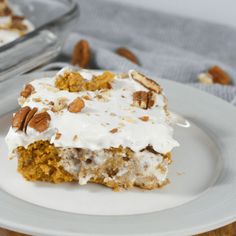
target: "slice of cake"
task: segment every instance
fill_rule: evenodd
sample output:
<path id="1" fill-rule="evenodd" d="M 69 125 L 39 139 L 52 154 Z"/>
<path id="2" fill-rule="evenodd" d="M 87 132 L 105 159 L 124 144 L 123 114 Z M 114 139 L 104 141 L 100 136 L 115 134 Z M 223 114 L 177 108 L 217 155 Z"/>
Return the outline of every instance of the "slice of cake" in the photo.
<path id="1" fill-rule="evenodd" d="M 10 7 L 7 1 L 8 0 L 1 0 L 0 3 L 0 46 L 2 46 L 13 41 L 29 32 L 33 30 L 33 25 L 21 14 L 17 14 L 20 12 L 16 12 L 13 8 L 17 6 Z"/>
<path id="2" fill-rule="evenodd" d="M 173 139 L 173 130 L 165 96 L 160 85 L 138 72 L 132 70 L 125 76 L 106 71 L 99 73 L 91 71 L 74 71 L 69 68 L 65 68 L 53 77 L 36 79 L 25 86 L 19 99 L 20 108 L 13 116 L 13 121 L 6 139 L 10 152 L 18 157 L 18 170 L 28 181 L 43 181 L 55 183 L 77 181 L 81 186 L 90 182 L 105 185 L 115 190 L 126 189 L 134 186 L 146 189 L 155 189 L 167 183 L 168 166 L 171 162 L 171 150 L 179 143 Z"/>

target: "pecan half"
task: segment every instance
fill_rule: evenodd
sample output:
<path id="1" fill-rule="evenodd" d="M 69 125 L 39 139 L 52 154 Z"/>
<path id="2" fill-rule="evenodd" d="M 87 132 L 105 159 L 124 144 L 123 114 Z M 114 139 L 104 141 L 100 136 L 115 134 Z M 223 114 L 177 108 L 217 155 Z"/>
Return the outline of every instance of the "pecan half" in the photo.
<path id="1" fill-rule="evenodd" d="M 36 107 L 34 108 L 28 112 L 27 116 L 26 116 L 23 128 L 23 131 L 26 132 L 27 131 L 27 127 L 30 121 L 38 110 Z"/>
<path id="2" fill-rule="evenodd" d="M 132 53 L 129 49 L 122 47 L 116 49 L 116 53 L 122 57 L 123 57 L 138 65 L 140 65 L 139 61 L 136 56 L 135 56 L 133 52 Z"/>
<path id="3" fill-rule="evenodd" d="M 229 75 L 222 69 L 218 66 L 215 66 L 211 67 L 208 71 L 208 73 L 213 77 L 213 81 L 214 83 L 218 83 L 224 85 L 229 85 L 231 83 L 231 79 Z"/>
<path id="4" fill-rule="evenodd" d="M 79 97 L 77 98 L 72 102 L 69 104 L 68 108 L 69 112 L 76 113 L 80 112 L 84 107 L 85 105 L 83 99 L 82 99 Z"/>
<path id="5" fill-rule="evenodd" d="M 133 105 L 137 107 L 139 107 L 143 109 L 147 109 L 153 107 L 155 104 L 156 96 L 154 92 L 150 91 L 146 92 L 147 91 L 137 91 L 133 93 Z"/>
<path id="6" fill-rule="evenodd" d="M 31 110 L 29 106 L 28 106 L 21 108 L 18 112 L 17 111 L 13 117 L 12 123 L 12 127 L 17 129 L 18 130 L 23 130 L 25 120 L 27 116 L 27 115 Z"/>
<path id="7" fill-rule="evenodd" d="M 158 94 L 160 94 L 162 91 L 161 86 L 153 80 L 140 73 L 136 71 L 131 71 L 130 74 L 131 78 L 142 85 L 146 88 Z"/>
<path id="8" fill-rule="evenodd" d="M 49 123 L 51 119 L 50 115 L 46 112 L 42 112 L 37 114 L 30 120 L 29 125 L 29 126 L 39 132 L 43 132 L 44 131 L 49 127 Z"/>
<path id="9" fill-rule="evenodd" d="M 24 88 L 23 90 L 20 94 L 20 96 L 25 97 L 23 98 L 28 98 L 33 92 L 34 91 L 34 87 L 30 84 L 27 84 Z"/>
<path id="10" fill-rule="evenodd" d="M 72 59 L 71 63 L 74 65 L 78 65 L 82 68 L 87 68 L 90 60 L 90 48 L 89 43 L 85 40 L 81 40 L 75 45 L 72 57 Z"/>

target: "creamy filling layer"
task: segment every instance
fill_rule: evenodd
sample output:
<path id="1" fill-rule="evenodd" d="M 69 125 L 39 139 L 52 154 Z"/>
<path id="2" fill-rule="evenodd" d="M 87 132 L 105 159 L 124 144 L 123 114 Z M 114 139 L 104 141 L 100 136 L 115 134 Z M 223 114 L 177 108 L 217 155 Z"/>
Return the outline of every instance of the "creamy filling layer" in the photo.
<path id="1" fill-rule="evenodd" d="M 87 149 L 67 148 L 57 148 L 52 144 L 47 141 L 38 141 L 31 144 L 26 148 L 22 147 L 18 147 L 16 151 L 18 158 L 18 170 L 28 181 L 42 181 L 56 183 L 77 181 L 80 185 L 84 185 L 90 182 L 102 184 L 117 190 L 130 188 L 135 186 L 146 189 L 154 189 L 164 185 L 167 181 L 168 165 L 171 161 L 170 154 L 162 155 L 154 151 L 151 147 L 147 147 L 146 149 L 139 152 L 133 152 L 131 149 L 122 147 L 105 149 L 98 151 L 92 151 Z"/>

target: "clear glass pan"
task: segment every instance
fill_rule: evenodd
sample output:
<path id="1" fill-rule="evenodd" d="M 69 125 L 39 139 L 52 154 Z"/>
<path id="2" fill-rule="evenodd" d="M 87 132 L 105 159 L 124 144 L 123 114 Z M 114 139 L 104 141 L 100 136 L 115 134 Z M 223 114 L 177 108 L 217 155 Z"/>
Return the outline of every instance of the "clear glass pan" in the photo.
<path id="1" fill-rule="evenodd" d="M 59 53 L 65 37 L 71 29 L 78 17 L 79 13 L 78 6 L 75 0 L 9 0 L 10 5 L 17 6 L 26 18 L 33 23 L 36 29 L 12 42 L 0 47 L 0 82 L 12 77 L 29 71 L 43 64 L 56 57 Z"/>

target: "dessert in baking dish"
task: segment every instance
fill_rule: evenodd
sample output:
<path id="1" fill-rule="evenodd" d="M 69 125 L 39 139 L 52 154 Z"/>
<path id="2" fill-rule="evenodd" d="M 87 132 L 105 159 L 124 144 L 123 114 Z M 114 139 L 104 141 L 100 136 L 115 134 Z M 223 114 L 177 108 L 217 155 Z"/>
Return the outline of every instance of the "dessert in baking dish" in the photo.
<path id="1" fill-rule="evenodd" d="M 81 186 L 90 182 L 104 185 L 116 190 L 127 189 L 135 186 L 144 189 L 155 189 L 167 183 L 168 166 L 171 162 L 171 150 L 180 144 L 173 137 L 173 129 L 167 105 L 167 100 L 159 84 L 136 71 L 132 70 L 125 76 L 107 71 L 99 73 L 87 70 L 75 71 L 69 68 L 64 68 L 53 77 L 36 79 L 24 87 L 19 98 L 20 109 L 14 114 L 12 124 L 6 138 L 10 152 L 18 157 L 18 170 L 28 181 L 43 181 L 55 183 L 77 181 Z"/>
<path id="2" fill-rule="evenodd" d="M 19 11 L 16 7 L 17 6 L 12 6 L 12 7 L 8 4 L 7 0 L 0 0 L 0 47 L 15 40 L 20 37 L 33 30 L 33 26 Z"/>

